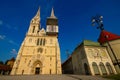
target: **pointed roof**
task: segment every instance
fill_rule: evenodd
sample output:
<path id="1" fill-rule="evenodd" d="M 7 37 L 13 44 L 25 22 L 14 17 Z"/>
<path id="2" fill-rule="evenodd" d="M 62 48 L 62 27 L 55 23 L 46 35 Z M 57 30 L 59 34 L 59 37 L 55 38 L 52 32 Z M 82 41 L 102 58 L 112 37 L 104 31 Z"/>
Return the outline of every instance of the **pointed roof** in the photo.
<path id="1" fill-rule="evenodd" d="M 40 7 L 39 7 L 37 12 L 35 16 L 36 17 L 40 16 Z"/>
<path id="2" fill-rule="evenodd" d="M 54 14 L 54 9 L 52 8 L 51 14 L 50 18 L 56 18 L 56 16 Z"/>
<path id="3" fill-rule="evenodd" d="M 101 31 L 98 41 L 98 42 L 103 43 L 107 42 L 108 41 L 117 40 L 115 39 L 120 39 L 120 36 L 112 33 L 110 32 L 108 32 L 104 30 L 102 31 Z"/>
<path id="4" fill-rule="evenodd" d="M 35 22 L 39 23 L 40 21 L 40 7 L 39 7 L 37 12 L 35 16 L 32 18 L 31 22 Z"/>

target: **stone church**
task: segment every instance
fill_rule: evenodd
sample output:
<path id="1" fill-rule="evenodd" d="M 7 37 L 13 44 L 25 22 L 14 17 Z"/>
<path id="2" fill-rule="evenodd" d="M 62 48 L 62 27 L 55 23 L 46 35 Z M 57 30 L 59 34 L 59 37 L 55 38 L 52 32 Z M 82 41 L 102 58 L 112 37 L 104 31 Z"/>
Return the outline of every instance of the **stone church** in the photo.
<path id="1" fill-rule="evenodd" d="M 58 39 L 58 20 L 54 14 L 54 11 L 52 7 L 51 16 L 47 18 L 46 23 L 46 30 L 43 28 L 41 28 L 40 12 L 40 8 L 39 8 L 37 13 L 36 14 L 32 19 L 30 22 L 30 25 L 27 33 L 22 43 L 20 48 L 15 62 L 13 68 L 11 72 L 11 75 L 20 75 L 41 74 L 62 74 L 61 71 L 61 66 L 60 53 L 60 49 Z"/>

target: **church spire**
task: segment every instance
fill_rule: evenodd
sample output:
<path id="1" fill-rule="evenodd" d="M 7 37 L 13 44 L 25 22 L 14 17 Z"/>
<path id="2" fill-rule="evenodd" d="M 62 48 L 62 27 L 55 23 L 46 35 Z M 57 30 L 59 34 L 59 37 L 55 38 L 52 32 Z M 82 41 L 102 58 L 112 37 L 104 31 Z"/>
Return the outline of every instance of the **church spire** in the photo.
<path id="1" fill-rule="evenodd" d="M 36 23 L 39 24 L 40 22 L 40 6 L 36 14 L 32 19 L 31 21 L 32 23 Z"/>
<path id="2" fill-rule="evenodd" d="M 40 16 L 40 6 L 36 15 Z"/>
<path id="3" fill-rule="evenodd" d="M 40 6 L 39 8 L 34 18 L 40 18 Z"/>
<path id="4" fill-rule="evenodd" d="M 52 8 L 51 14 L 50 18 L 56 18 L 56 16 L 54 14 L 54 9 Z"/>

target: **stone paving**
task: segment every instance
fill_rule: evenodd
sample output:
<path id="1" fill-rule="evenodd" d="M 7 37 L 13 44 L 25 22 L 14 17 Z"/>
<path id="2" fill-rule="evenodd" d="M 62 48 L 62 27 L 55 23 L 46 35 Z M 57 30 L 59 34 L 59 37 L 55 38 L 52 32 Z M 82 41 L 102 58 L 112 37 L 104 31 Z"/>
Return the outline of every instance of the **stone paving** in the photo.
<path id="1" fill-rule="evenodd" d="M 93 76 L 79 75 L 20 75 L 12 76 L 8 76 L 4 75 L 6 76 L 0 75 L 0 80 L 111 80 L 109 79 L 105 79 L 98 76 Z"/>

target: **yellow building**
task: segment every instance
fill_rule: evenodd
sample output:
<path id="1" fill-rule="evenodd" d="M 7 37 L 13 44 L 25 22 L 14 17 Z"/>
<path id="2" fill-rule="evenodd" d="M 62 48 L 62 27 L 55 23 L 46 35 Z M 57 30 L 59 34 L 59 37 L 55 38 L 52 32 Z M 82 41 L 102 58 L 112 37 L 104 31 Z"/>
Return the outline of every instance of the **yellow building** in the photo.
<path id="1" fill-rule="evenodd" d="M 32 74 L 61 74 L 61 66 L 60 53 L 60 49 L 58 39 L 58 20 L 55 16 L 54 14 L 54 10 L 52 8 L 51 15 L 48 19 L 47 17 L 46 27 L 46 31 L 43 27 L 42 29 L 41 26 L 40 21 L 41 23 L 40 16 L 40 7 L 37 13 L 32 19 L 30 23 L 30 25 L 27 33 L 22 43 L 17 56 L 16 60 L 12 69 L 11 75 Z"/>
<path id="2" fill-rule="evenodd" d="M 91 75 L 105 75 L 116 74 L 116 71 L 109 55 L 107 50 L 105 46 L 101 46 L 99 43 L 90 41 L 88 40 L 84 40 L 81 44 L 76 47 L 71 56 L 71 60 L 72 60 L 71 67 L 72 65 L 73 69 L 69 69 L 69 70 L 73 70 L 73 74 Z M 68 66 L 68 63 L 65 63 L 67 62 L 71 62 L 69 61 L 65 61 L 64 65 L 65 66 L 63 67 Z M 62 69 L 65 71 L 66 69 L 67 68 Z M 70 60 L 69 58 L 68 60 Z M 70 66 L 70 63 L 69 65 Z"/>

